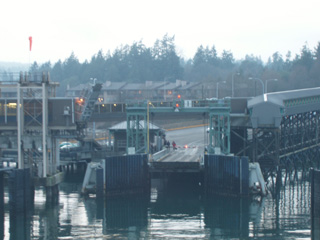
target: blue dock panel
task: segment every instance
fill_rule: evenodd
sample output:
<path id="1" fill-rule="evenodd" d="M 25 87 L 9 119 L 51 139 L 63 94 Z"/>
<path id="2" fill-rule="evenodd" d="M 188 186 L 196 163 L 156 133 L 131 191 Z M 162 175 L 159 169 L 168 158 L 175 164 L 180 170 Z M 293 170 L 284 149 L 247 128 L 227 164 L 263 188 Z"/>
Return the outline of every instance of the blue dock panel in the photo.
<path id="1" fill-rule="evenodd" d="M 148 168 L 147 155 L 136 155 L 120 156 L 110 157 L 106 158 L 105 167 L 106 165 L 106 190 L 107 194 L 111 192 L 117 192 L 121 194 L 121 192 L 134 192 L 145 189 L 149 186 L 149 179 Z"/>
<path id="2" fill-rule="evenodd" d="M 249 167 L 248 158 L 244 157 L 231 156 L 215 155 L 205 155 L 205 166 L 204 173 L 205 185 L 205 189 L 207 193 L 213 193 L 223 195 L 232 195 L 236 196 L 241 195 L 248 195 L 249 191 Z"/>

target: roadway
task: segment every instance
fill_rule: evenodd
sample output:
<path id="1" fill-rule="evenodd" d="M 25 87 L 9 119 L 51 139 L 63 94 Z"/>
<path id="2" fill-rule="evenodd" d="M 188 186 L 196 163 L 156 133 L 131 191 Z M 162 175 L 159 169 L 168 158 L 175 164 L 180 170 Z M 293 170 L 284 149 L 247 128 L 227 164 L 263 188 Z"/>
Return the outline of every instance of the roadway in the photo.
<path id="1" fill-rule="evenodd" d="M 208 141 L 208 135 L 206 131 L 207 127 L 206 126 L 202 127 L 189 128 L 181 129 L 177 129 L 166 131 L 166 139 L 171 143 L 170 147 L 171 147 L 170 153 L 160 161 L 164 162 L 195 162 L 200 161 L 202 157 L 204 152 L 204 148 Z M 177 150 L 172 150 L 172 141 L 175 141 L 177 145 Z"/>

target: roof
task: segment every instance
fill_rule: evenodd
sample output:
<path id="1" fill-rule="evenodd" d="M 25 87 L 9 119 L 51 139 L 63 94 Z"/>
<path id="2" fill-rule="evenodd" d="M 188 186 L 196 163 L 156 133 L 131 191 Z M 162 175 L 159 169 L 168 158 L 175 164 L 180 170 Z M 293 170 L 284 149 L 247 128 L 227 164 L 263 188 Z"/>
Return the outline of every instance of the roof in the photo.
<path id="1" fill-rule="evenodd" d="M 86 89 L 91 86 L 88 84 L 80 84 L 74 87 L 71 87 L 65 91 L 83 91 L 81 90 Z"/>
<path id="2" fill-rule="evenodd" d="M 195 87 L 196 86 L 200 85 L 202 83 L 200 82 L 188 82 L 187 84 L 180 87 L 180 89 L 185 90 L 186 89 L 190 89 L 191 87 L 191 89 Z"/>
<path id="3" fill-rule="evenodd" d="M 252 125 L 254 128 L 259 127 L 279 127 L 280 125 L 282 116 L 287 115 L 292 115 L 311 111 L 320 110 L 320 88 L 311 88 L 309 89 L 303 89 L 287 91 L 270 93 L 264 94 L 249 100 L 247 106 L 251 112 L 250 116 L 251 118 Z"/>
<path id="4" fill-rule="evenodd" d="M 145 89 L 149 90 L 160 89 L 160 90 L 165 89 L 165 87 L 167 83 L 165 83 L 161 81 L 160 82 L 158 81 L 156 82 L 152 82 L 152 84 L 147 86 L 145 86 Z"/>
<path id="5" fill-rule="evenodd" d="M 102 85 L 102 89 L 105 90 L 119 90 L 123 88 L 127 83 L 125 82 L 110 82 L 110 85 L 106 86 L 108 85 L 105 83 Z"/>
<path id="6" fill-rule="evenodd" d="M 315 96 L 320 96 L 320 87 L 316 88 L 302 89 L 295 90 L 278 92 L 268 93 L 261 95 L 249 100 L 248 103 L 248 108 L 254 107 L 253 106 L 263 102 L 270 102 L 280 106 L 284 106 L 284 102 L 289 100 L 300 99 Z"/>
<path id="7" fill-rule="evenodd" d="M 145 84 L 143 83 L 128 83 L 121 89 L 126 90 L 141 90 L 145 88 Z"/>
<path id="8" fill-rule="evenodd" d="M 180 86 L 179 84 L 178 87 L 176 83 L 170 83 L 166 85 L 165 88 L 165 89 L 169 90 L 173 90 L 179 88 Z"/>
<path id="9" fill-rule="evenodd" d="M 127 128 L 127 121 L 122 121 L 124 122 L 121 122 L 109 128 L 109 130 L 126 130 Z M 149 122 L 149 129 L 158 130 L 162 129 L 161 128 Z M 139 121 L 139 123 L 142 129 L 144 128 L 144 122 L 146 121 Z M 134 121 L 131 121 L 131 124 L 134 124 Z"/>
<path id="10" fill-rule="evenodd" d="M 176 82 L 158 81 L 148 81 L 146 82 L 142 83 L 138 83 L 116 82 L 106 82 L 102 84 L 102 90 L 116 90 L 114 91 L 121 90 L 132 90 L 136 91 L 141 90 L 173 90 L 180 89 L 182 90 L 191 89 L 197 86 L 199 86 L 202 84 L 199 82 L 186 82 L 186 84 L 177 84 Z M 70 87 L 67 91 L 80 91 L 84 89 L 86 89 L 90 86 L 89 83 L 85 83 L 87 84 L 80 84 L 74 87 Z"/>

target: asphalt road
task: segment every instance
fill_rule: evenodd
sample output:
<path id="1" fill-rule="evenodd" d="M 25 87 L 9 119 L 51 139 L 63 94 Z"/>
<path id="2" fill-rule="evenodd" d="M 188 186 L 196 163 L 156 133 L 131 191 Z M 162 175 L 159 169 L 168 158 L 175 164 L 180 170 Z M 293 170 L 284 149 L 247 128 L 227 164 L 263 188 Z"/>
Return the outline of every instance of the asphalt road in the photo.
<path id="1" fill-rule="evenodd" d="M 194 128 L 190 128 L 168 131 L 166 133 L 166 139 L 172 144 L 172 141 L 175 141 L 177 145 L 177 150 L 173 151 L 171 150 L 167 157 L 161 160 L 167 162 L 190 162 L 199 161 L 204 152 L 204 147 L 208 142 L 206 130 L 207 127 L 198 127 Z M 172 145 L 170 144 L 171 148 L 172 149 Z"/>

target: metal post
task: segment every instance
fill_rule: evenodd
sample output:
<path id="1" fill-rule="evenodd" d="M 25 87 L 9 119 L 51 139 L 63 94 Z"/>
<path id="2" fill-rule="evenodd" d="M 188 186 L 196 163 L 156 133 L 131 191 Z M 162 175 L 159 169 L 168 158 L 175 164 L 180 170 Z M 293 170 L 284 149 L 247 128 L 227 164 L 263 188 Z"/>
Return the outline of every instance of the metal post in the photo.
<path id="1" fill-rule="evenodd" d="M 150 143 L 149 136 L 149 99 L 147 102 L 147 126 L 144 126 L 144 129 L 147 129 L 147 154 L 151 153 L 150 152 L 150 148 L 149 150 L 150 146 L 149 148 Z"/>
<path id="2" fill-rule="evenodd" d="M 217 82 L 216 85 L 216 97 L 218 100 L 218 88 L 219 82 Z"/>
<path id="3" fill-rule="evenodd" d="M 17 132 L 17 141 L 18 159 L 18 167 L 19 169 L 23 169 L 24 167 L 23 155 L 21 145 L 22 147 L 22 139 L 23 127 L 22 114 L 21 110 L 23 107 L 23 102 L 21 98 L 21 87 L 19 82 L 17 85 L 17 123 L 18 127 Z"/>
<path id="4" fill-rule="evenodd" d="M 240 75 L 239 71 L 238 73 L 234 73 L 232 76 L 232 97 L 234 97 L 234 75 L 238 75 L 239 76 Z"/>
<path id="5" fill-rule="evenodd" d="M 268 81 L 278 81 L 278 79 L 268 79 L 266 80 L 265 93 L 268 93 L 267 87 L 268 85 Z"/>
<path id="6" fill-rule="evenodd" d="M 140 126 L 140 116 L 138 115 L 136 115 L 136 119 L 135 126 L 136 124 L 135 135 L 136 133 L 135 138 L 135 150 L 136 152 L 139 148 L 139 142 Z"/>
<path id="7" fill-rule="evenodd" d="M 42 86 L 42 142 L 43 168 L 43 175 L 41 175 L 45 178 L 47 175 L 47 146 L 46 142 L 47 138 L 47 117 L 46 98 L 46 85 L 43 81 Z"/>
<path id="8" fill-rule="evenodd" d="M 249 77 L 249 80 L 257 80 L 261 83 L 262 87 L 262 94 L 266 93 L 265 92 L 264 84 L 262 80 L 258 78 L 255 78 Z"/>
<path id="9" fill-rule="evenodd" d="M 72 111 L 71 110 L 72 118 L 72 124 L 76 123 L 75 122 L 75 118 L 74 105 L 74 101 L 72 98 L 72 103 L 71 107 Z"/>
<path id="10" fill-rule="evenodd" d="M 314 180 L 314 176 L 315 172 L 313 168 L 311 168 L 310 171 L 311 187 L 311 229 L 312 239 L 314 239 L 314 220 L 315 222 L 314 217 L 314 183 L 315 185 Z"/>
<path id="11" fill-rule="evenodd" d="M 5 124 L 7 124 L 7 99 L 5 99 L 5 106 L 4 104 L 5 110 L 4 108 L 5 114 Z"/>
<path id="12" fill-rule="evenodd" d="M 227 154 L 229 154 L 231 150 L 231 141 L 230 137 L 231 138 L 230 134 L 231 130 L 230 118 L 230 114 L 228 114 L 227 117 L 227 145 L 228 143 L 227 150 Z"/>
<path id="13" fill-rule="evenodd" d="M 317 145 L 319 141 L 319 116 L 318 118 L 319 113 L 317 111 L 316 113 L 315 121 L 316 123 L 316 141 Z"/>
<path id="14" fill-rule="evenodd" d="M 223 82 L 217 82 L 216 85 L 216 98 L 219 99 L 218 92 L 219 87 L 219 83 L 226 83 L 226 81 L 221 81 Z"/>
<path id="15" fill-rule="evenodd" d="M 214 119 L 213 120 L 213 115 L 211 114 L 209 114 L 210 121 L 209 130 L 209 143 L 210 149 L 207 150 L 210 152 L 211 152 L 213 147 L 213 143 L 212 138 L 213 138 L 212 134 L 213 136 L 212 132 L 213 134 L 212 128 L 213 130 L 213 123 L 212 123 Z"/>
<path id="16" fill-rule="evenodd" d="M 165 82 L 165 78 L 164 80 L 164 101 L 166 101 L 166 95 Z"/>

